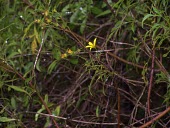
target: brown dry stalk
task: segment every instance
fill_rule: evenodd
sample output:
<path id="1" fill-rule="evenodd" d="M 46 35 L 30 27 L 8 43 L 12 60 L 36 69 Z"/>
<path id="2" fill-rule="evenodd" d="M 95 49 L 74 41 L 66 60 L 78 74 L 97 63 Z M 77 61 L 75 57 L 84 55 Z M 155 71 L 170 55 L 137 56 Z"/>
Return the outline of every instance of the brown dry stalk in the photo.
<path id="1" fill-rule="evenodd" d="M 150 99 L 151 91 L 153 83 L 153 80 L 154 68 L 155 54 L 155 49 L 153 46 L 152 55 L 152 63 L 151 68 L 150 79 L 148 91 L 147 103 L 147 107 L 148 115 L 150 116 L 151 115 L 150 110 Z"/>
<path id="2" fill-rule="evenodd" d="M 108 123 L 110 122 L 106 123 L 108 122 L 103 123 L 97 122 L 91 122 L 79 120 L 73 119 L 69 119 L 69 121 L 83 124 L 97 125 L 101 125 L 114 126 L 118 124 L 116 123 Z M 68 120 L 68 118 L 59 116 L 52 115 L 43 113 L 40 113 L 27 111 L 26 113 L 28 113 L 39 114 L 39 115 L 51 117 L 63 120 L 66 120 L 64 121 Z M 122 125 L 124 124 L 119 124 Z"/>
<path id="3" fill-rule="evenodd" d="M 6 66 L 2 66 L 2 68 L 6 70 L 7 71 L 14 73 L 20 77 L 21 79 L 25 81 L 26 80 L 24 76 L 23 78 L 23 75 L 17 71 L 12 67 L 9 65 L 8 65 L 4 62 L 2 60 L 2 63 L 0 59 L 0 65 L 1 63 L 8 66 L 4 67 Z M 52 116 L 52 114 L 46 103 L 44 101 L 42 97 L 35 88 L 31 81 L 28 83 L 33 90 L 36 90 L 36 94 L 37 94 L 41 102 L 44 106 L 46 109 L 49 115 L 50 113 Z M 53 117 L 49 117 L 51 118 L 53 122 L 56 127 L 56 128 L 60 128 L 59 127 L 57 123 Z M 1 65 L 0 67 L 1 68 Z"/>
<path id="4" fill-rule="evenodd" d="M 108 8 L 109 8 L 113 15 L 114 13 L 115 15 L 115 12 L 108 2 L 107 0 L 103 0 L 106 4 Z"/>
<path id="5" fill-rule="evenodd" d="M 118 124 L 117 128 L 120 128 L 120 93 L 118 87 L 117 89 L 117 93 L 118 97 L 117 95 L 118 101 L 118 114 L 117 116 L 118 120 Z"/>
<path id="6" fill-rule="evenodd" d="M 170 111 L 170 107 L 167 108 L 167 109 L 160 113 L 158 114 L 160 115 L 158 115 L 154 118 L 148 122 L 139 127 L 140 128 L 145 128 L 152 124 L 153 123 L 157 120 L 164 116 L 164 115 Z"/>
<path id="7" fill-rule="evenodd" d="M 41 102 L 44 106 L 46 109 L 48 113 L 48 114 L 52 115 L 52 113 L 43 99 L 41 95 L 37 92 L 38 97 L 40 98 Z M 50 117 L 54 124 L 56 128 L 60 128 L 59 127 L 57 123 L 54 118 L 55 117 L 50 116 Z"/>
<path id="8" fill-rule="evenodd" d="M 31 4 L 29 0 L 24 0 L 22 1 L 30 7 L 30 8 L 35 9 L 35 7 Z"/>

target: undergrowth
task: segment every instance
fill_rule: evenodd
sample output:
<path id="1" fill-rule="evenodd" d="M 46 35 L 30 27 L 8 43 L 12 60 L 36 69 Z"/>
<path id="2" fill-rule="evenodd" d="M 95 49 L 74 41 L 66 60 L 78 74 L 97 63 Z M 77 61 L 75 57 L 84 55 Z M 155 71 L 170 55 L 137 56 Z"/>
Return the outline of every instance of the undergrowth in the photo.
<path id="1" fill-rule="evenodd" d="M 170 126 L 169 118 L 170 82 L 169 67 L 170 39 L 169 37 L 170 33 L 169 26 L 170 16 L 169 7 L 170 3 L 166 0 L 149 1 L 143 0 L 130 0 L 126 1 L 122 0 L 115 1 L 107 0 L 100 1 L 90 0 L 69 1 L 65 0 L 0 0 L 0 70 L 0 127 L 4 127 L 13 128 L 22 127 L 26 128 L 31 127 L 42 127 L 46 128 L 53 127 L 59 128 L 70 127 L 86 127 L 90 128 L 99 127 L 138 127 L 143 128 L 148 126 L 154 128 Z"/>

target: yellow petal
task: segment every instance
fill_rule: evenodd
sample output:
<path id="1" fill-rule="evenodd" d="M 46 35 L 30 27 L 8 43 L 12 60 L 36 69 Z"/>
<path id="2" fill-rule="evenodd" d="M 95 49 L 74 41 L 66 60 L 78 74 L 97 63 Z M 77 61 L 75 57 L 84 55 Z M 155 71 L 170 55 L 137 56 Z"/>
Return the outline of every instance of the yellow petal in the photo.
<path id="1" fill-rule="evenodd" d="M 65 53 L 63 54 L 61 54 L 61 58 L 66 58 L 67 56 L 67 54 Z"/>
<path id="2" fill-rule="evenodd" d="M 87 43 L 91 46 L 93 46 L 93 43 L 91 42 Z"/>
<path id="3" fill-rule="evenodd" d="M 69 50 L 68 48 L 67 53 L 72 54 L 73 52 L 70 48 Z"/>
<path id="4" fill-rule="evenodd" d="M 92 46 L 87 45 L 89 46 L 86 46 L 86 48 L 90 48 Z"/>
<path id="5" fill-rule="evenodd" d="M 94 41 L 93 45 L 96 46 L 96 42 L 97 38 L 95 38 Z"/>

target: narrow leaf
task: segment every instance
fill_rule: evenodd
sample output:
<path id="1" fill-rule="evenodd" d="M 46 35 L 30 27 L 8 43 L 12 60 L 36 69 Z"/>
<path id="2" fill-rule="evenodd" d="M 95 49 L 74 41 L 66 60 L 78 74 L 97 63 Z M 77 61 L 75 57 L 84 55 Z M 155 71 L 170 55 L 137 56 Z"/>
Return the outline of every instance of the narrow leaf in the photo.
<path id="1" fill-rule="evenodd" d="M 9 122 L 17 120 L 15 119 L 5 117 L 0 117 L 0 122 Z"/>
<path id="2" fill-rule="evenodd" d="M 148 14 L 143 18 L 142 23 L 142 28 L 143 26 L 144 21 L 150 17 L 156 16 L 152 14 Z"/>
<path id="3" fill-rule="evenodd" d="M 25 93 L 29 95 L 30 94 L 20 87 L 16 86 L 11 85 L 13 86 L 8 86 L 11 88 L 15 90 L 16 91 Z"/>
<path id="4" fill-rule="evenodd" d="M 99 106 L 97 106 L 96 109 L 96 117 L 99 117 Z"/>

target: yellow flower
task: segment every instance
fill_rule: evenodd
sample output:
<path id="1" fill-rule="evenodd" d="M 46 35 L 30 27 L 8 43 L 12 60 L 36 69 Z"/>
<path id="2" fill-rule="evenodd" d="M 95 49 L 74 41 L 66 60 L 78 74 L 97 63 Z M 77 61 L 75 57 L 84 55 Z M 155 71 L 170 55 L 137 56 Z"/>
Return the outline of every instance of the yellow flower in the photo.
<path id="1" fill-rule="evenodd" d="M 86 47 L 86 48 L 90 48 L 90 52 L 92 48 L 96 48 L 96 42 L 97 38 L 95 38 L 92 44 L 92 42 L 89 42 L 87 46 Z"/>
<path id="2" fill-rule="evenodd" d="M 68 49 L 67 52 L 69 54 L 73 54 L 73 51 L 70 49 Z"/>
<path id="3" fill-rule="evenodd" d="M 66 58 L 67 56 L 67 54 L 65 53 L 63 54 L 61 54 L 61 58 Z"/>

